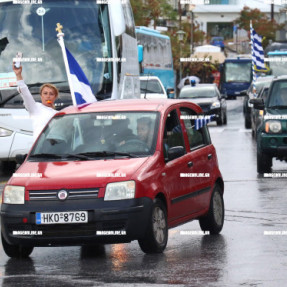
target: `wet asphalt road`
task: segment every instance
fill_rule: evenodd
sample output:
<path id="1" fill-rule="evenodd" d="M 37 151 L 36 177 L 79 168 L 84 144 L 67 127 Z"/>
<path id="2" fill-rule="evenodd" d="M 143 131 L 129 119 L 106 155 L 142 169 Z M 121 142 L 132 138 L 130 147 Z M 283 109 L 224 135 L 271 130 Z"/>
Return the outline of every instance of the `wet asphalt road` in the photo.
<path id="1" fill-rule="evenodd" d="M 29 260 L 8 259 L 0 246 L 0 281 L 2 286 L 60 286 L 126 286 L 168 286 L 172 285 L 181 286 L 241 286 L 245 287 L 270 286 L 280 287 L 287 286 L 287 247 L 286 243 L 287 235 L 263 235 L 271 231 L 287 231 L 287 200 L 286 179 L 257 177 L 256 168 L 256 145 L 252 139 L 250 130 L 245 130 L 242 112 L 242 98 L 235 101 L 228 101 L 228 125 L 222 127 L 210 126 L 211 137 L 216 148 L 220 166 L 225 182 L 225 202 L 226 214 L 224 227 L 220 236 L 196 235 L 183 235 L 181 231 L 200 231 L 199 224 L 195 221 L 170 230 L 168 244 L 164 253 L 159 255 L 145 255 L 141 251 L 136 241 L 129 244 L 109 245 L 92 250 L 78 247 L 44 248 L 35 248 Z M 272 171 L 279 172 L 287 172 L 287 164 L 275 161 Z M 1 190 L 6 178 L 1 177 Z"/>

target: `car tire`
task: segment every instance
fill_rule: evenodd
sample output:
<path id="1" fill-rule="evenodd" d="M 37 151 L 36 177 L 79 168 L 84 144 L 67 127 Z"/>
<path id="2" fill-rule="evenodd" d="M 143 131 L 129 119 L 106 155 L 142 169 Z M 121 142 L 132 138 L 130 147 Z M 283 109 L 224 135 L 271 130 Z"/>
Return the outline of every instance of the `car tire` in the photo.
<path id="1" fill-rule="evenodd" d="M 223 227 L 224 221 L 224 213 L 225 215 L 224 206 L 223 193 L 221 189 L 218 185 L 215 185 L 211 198 L 209 209 L 207 215 L 204 216 L 199 218 L 199 223 L 202 231 L 209 231 L 210 234 L 219 234 Z"/>
<path id="2" fill-rule="evenodd" d="M 160 199 L 155 199 L 152 207 L 147 229 L 144 237 L 138 240 L 141 250 L 146 253 L 162 253 L 166 247 L 168 239 L 168 233 L 167 214 L 166 207 Z"/>
<path id="3" fill-rule="evenodd" d="M 271 172 L 272 162 L 272 157 L 269 156 L 260 152 L 257 152 L 257 172 L 260 174 L 267 173 Z"/>
<path id="4" fill-rule="evenodd" d="M 221 112 L 220 116 L 217 121 L 216 121 L 218 126 L 222 126 L 224 121 L 224 118 L 222 112 Z"/>
<path id="5" fill-rule="evenodd" d="M 227 125 L 227 115 L 225 111 L 223 124 L 226 125 Z"/>
<path id="6" fill-rule="evenodd" d="M 35 247 L 30 247 L 18 245 L 12 245 L 7 242 L 4 238 L 2 234 L 1 235 L 3 249 L 7 256 L 11 257 L 12 258 L 25 258 L 29 257 L 32 252 L 34 248 Z"/>
<path id="7" fill-rule="evenodd" d="M 245 117 L 245 127 L 246 129 L 250 129 L 251 127 L 251 121 L 247 119 L 246 115 Z"/>

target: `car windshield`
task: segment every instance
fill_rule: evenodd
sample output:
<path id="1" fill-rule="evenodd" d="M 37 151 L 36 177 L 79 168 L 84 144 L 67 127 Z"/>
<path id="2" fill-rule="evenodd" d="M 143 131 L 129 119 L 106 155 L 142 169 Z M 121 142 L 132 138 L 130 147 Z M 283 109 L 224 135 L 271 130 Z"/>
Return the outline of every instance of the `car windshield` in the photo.
<path id="1" fill-rule="evenodd" d="M 216 97 L 216 95 L 215 88 L 213 87 L 190 87 L 192 88 L 184 89 L 180 92 L 179 98 L 211 98 Z"/>
<path id="2" fill-rule="evenodd" d="M 37 161 L 48 160 L 82 160 L 99 159 L 105 157 L 134 157 L 147 156 L 154 153 L 157 138 L 158 120 L 158 113 L 154 112 L 120 112 L 112 113 L 108 112 L 106 113 L 73 114 L 54 117 L 41 135 L 35 145 L 30 155 L 29 160 Z"/>
<path id="3" fill-rule="evenodd" d="M 287 58 L 286 51 L 285 53 L 281 55 L 269 56 L 269 65 L 272 75 L 277 76 L 285 75 L 287 74 L 287 70 L 286 63 Z"/>
<path id="4" fill-rule="evenodd" d="M 251 61 L 249 62 L 229 62 L 225 63 L 225 81 L 228 82 L 250 82 L 251 78 L 252 71 L 251 70 Z"/>
<path id="5" fill-rule="evenodd" d="M 140 87 L 141 93 L 150 93 L 163 94 L 164 92 L 158 80 L 153 80 L 153 79 L 151 80 L 140 80 Z"/>
<path id="6" fill-rule="evenodd" d="M 278 81 L 274 82 L 274 83 L 270 92 L 270 93 L 267 105 L 268 108 L 286 108 L 287 110 L 287 81 L 285 80 L 281 80 L 283 81 Z"/>
<path id="7" fill-rule="evenodd" d="M 27 4 L 23 5 L 17 4 L 11 1 L 0 3 L 0 103 L 9 97 L 16 91 L 10 87 L 16 85 L 16 80 L 14 72 L 12 70 L 12 60 L 20 50 L 23 54 L 23 76 L 27 85 L 38 83 L 37 88 L 34 92 L 39 92 L 39 87 L 43 82 L 55 83 L 60 90 L 66 93 L 69 89 L 61 49 L 57 40 L 56 24 L 60 21 L 63 26 L 65 44 L 81 67 L 88 79 L 95 95 L 111 95 L 113 78 L 112 63 L 96 61 L 99 58 L 112 58 L 111 39 L 108 5 L 97 5 L 96 1 L 88 0 L 44 0 L 42 5 L 34 4 Z M 18 108 L 23 105 L 20 97 L 16 97 L 11 101 L 7 102 L 6 107 L 12 107 Z"/>

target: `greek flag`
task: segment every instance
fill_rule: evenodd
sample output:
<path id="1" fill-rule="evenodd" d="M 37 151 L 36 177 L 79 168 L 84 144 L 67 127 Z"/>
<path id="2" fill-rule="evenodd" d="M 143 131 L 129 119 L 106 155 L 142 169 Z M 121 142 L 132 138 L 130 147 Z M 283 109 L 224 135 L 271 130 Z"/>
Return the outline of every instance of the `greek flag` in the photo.
<path id="1" fill-rule="evenodd" d="M 202 128 L 202 127 L 207 125 L 207 124 L 215 119 L 215 115 L 212 115 L 208 116 L 203 116 L 205 117 L 195 119 L 195 129 L 198 130 Z"/>
<path id="2" fill-rule="evenodd" d="M 94 102 L 97 100 L 96 99 L 93 93 L 87 78 L 79 65 L 73 56 L 67 48 L 66 49 L 66 53 L 69 66 L 70 76 L 71 80 L 71 84 L 72 84 L 76 102 L 77 105 L 80 105 Z"/>
<path id="3" fill-rule="evenodd" d="M 258 72 L 267 72 L 268 70 L 265 65 L 264 62 L 264 51 L 262 45 L 262 37 L 257 34 L 251 24 L 250 28 L 252 45 L 252 61 L 254 66 L 254 70 Z"/>

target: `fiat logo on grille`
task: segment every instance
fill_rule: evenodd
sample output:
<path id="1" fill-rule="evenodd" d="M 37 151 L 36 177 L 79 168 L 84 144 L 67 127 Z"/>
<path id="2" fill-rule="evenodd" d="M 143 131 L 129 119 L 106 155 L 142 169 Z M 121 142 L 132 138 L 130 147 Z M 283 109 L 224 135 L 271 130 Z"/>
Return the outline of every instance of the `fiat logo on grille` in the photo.
<path id="1" fill-rule="evenodd" d="M 63 200 L 67 199 L 68 195 L 68 192 L 65 190 L 61 190 L 58 192 L 58 196 L 59 200 Z"/>

